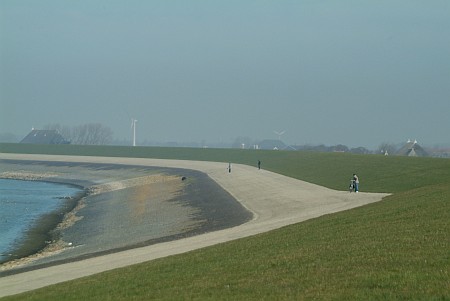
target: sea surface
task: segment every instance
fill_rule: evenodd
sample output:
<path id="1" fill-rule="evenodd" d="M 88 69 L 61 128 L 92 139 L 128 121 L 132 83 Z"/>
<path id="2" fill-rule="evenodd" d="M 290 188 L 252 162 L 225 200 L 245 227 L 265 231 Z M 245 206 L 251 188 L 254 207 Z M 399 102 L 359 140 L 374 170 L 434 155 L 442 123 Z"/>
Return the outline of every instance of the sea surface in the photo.
<path id="1" fill-rule="evenodd" d="M 36 225 L 36 220 L 43 215 L 51 212 L 57 209 L 64 204 L 64 198 L 70 197 L 75 195 L 82 190 L 74 186 L 53 183 L 34 181 L 27 181 L 4 179 L 0 179 L 0 262 L 7 258 L 13 251 L 16 246 L 22 241 L 27 230 Z"/>

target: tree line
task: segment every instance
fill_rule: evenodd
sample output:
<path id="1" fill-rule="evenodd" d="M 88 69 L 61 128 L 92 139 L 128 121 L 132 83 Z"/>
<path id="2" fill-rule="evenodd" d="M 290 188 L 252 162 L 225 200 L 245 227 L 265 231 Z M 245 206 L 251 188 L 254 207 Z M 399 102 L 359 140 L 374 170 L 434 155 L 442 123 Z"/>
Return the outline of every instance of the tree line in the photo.
<path id="1" fill-rule="evenodd" d="M 81 145 L 106 145 L 111 143 L 113 139 L 113 132 L 110 128 L 103 125 L 99 123 L 88 123 L 80 125 L 71 127 L 58 124 L 49 124 L 44 126 L 44 130 L 55 130 L 68 141 L 72 144 Z"/>

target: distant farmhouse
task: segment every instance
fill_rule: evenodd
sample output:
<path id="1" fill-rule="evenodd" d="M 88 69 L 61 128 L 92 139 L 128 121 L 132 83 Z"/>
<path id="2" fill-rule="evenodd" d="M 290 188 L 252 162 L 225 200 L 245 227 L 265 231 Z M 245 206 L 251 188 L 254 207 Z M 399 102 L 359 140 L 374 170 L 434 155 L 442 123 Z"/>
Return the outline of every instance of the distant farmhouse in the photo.
<path id="1" fill-rule="evenodd" d="M 406 156 L 417 157 L 425 157 L 430 155 L 417 143 L 417 140 L 411 141 L 413 140 L 408 140 L 406 144 L 396 152 L 396 155 Z"/>
<path id="2" fill-rule="evenodd" d="M 281 140 L 277 140 L 267 139 L 260 142 L 259 141 L 258 147 L 259 149 L 268 150 L 285 150 L 287 147 Z"/>
<path id="3" fill-rule="evenodd" d="M 32 144 L 70 144 L 70 142 L 64 139 L 64 137 L 59 134 L 58 131 L 54 130 L 38 130 L 34 129 L 19 143 Z"/>

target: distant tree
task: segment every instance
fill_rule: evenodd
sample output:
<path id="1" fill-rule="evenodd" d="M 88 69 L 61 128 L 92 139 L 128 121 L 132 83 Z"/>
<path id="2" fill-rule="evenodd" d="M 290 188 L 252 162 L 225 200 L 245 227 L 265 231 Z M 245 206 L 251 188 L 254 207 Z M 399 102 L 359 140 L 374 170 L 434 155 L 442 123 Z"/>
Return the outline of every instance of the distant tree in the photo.
<path id="1" fill-rule="evenodd" d="M 60 124 L 57 123 L 53 124 L 49 124 L 45 125 L 43 129 L 46 130 L 56 130 L 65 140 L 70 141 L 71 141 L 72 137 L 72 129 L 68 126 L 63 126 Z"/>
<path id="2" fill-rule="evenodd" d="M 369 154 L 372 152 L 367 149 L 363 147 L 358 147 L 357 148 L 353 148 L 349 151 L 352 153 L 361 154 Z"/>
<path id="3" fill-rule="evenodd" d="M 91 145 L 103 145 L 108 144 L 112 141 L 113 135 L 112 130 L 108 127 L 103 126 L 98 123 L 90 123 L 75 127 L 72 132 L 72 144 Z"/>
<path id="4" fill-rule="evenodd" d="M 318 145 L 314 147 L 313 148 L 314 151 L 323 152 L 328 152 L 330 151 L 330 147 L 325 146 L 324 144 L 319 144 L 321 145 Z"/>
<path id="5" fill-rule="evenodd" d="M 386 153 L 390 155 L 396 153 L 398 149 L 398 148 L 396 145 L 387 143 L 383 143 L 378 147 L 377 152 L 379 154 L 384 154 Z"/>
<path id="6" fill-rule="evenodd" d="M 348 152 L 349 150 L 349 148 L 347 146 L 341 144 L 334 146 L 330 147 L 330 150 L 334 152 Z"/>
<path id="7" fill-rule="evenodd" d="M 113 133 L 111 129 L 98 123 L 88 123 L 71 128 L 67 126 L 62 126 L 59 124 L 49 124 L 44 127 L 45 130 L 55 130 L 59 132 L 65 139 L 69 141 L 73 144 L 86 145 L 103 145 L 110 144 L 113 138 Z"/>

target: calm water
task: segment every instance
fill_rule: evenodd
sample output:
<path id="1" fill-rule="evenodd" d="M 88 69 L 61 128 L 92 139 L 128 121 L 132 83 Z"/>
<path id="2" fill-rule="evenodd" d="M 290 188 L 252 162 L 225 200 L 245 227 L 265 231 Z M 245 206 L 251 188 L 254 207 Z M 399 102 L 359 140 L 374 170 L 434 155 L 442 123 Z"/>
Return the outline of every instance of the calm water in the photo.
<path id="1" fill-rule="evenodd" d="M 73 196 L 81 190 L 78 188 L 61 184 L 33 181 L 24 181 L 4 179 L 0 179 L 0 261 L 7 258 L 7 254 L 11 253 L 15 245 L 20 242 L 26 232 L 40 216 L 56 209 L 64 203 L 63 197 Z"/>

